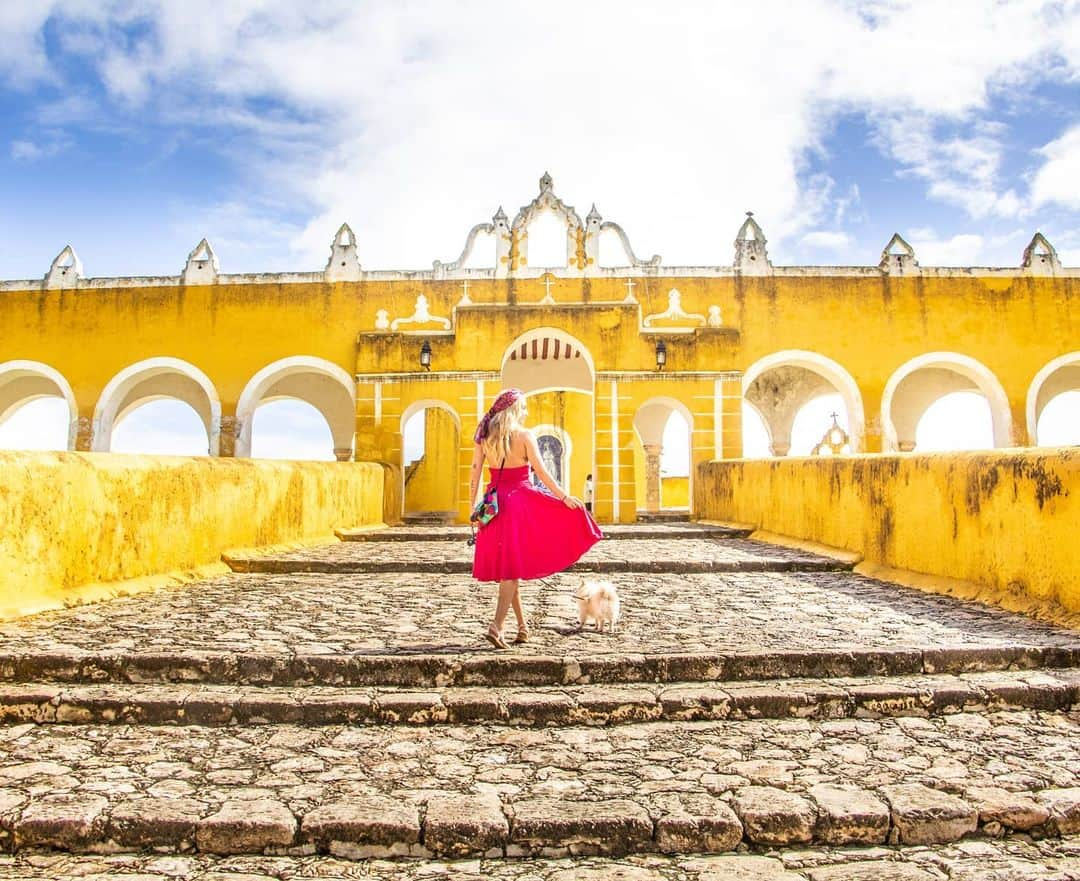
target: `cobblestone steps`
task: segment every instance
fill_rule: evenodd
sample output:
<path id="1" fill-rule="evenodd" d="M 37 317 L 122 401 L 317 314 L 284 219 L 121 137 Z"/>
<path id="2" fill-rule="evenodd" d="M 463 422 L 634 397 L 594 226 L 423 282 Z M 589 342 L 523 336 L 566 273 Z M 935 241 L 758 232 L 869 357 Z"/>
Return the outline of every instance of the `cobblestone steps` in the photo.
<path id="1" fill-rule="evenodd" d="M 506 687 L 443 688 L 426 692 L 401 688 L 363 688 L 97 684 L 67 686 L 37 683 L 0 686 L 0 724 L 165 724 L 213 726 L 269 724 L 427 725 L 484 723 L 526 727 L 623 724 L 647 721 L 724 720 L 803 718 L 821 719 L 923 716 L 994 709 L 1068 710 L 1080 704 L 1080 670 L 1070 669 L 1051 675 L 1047 671 L 927 676 L 871 677 L 853 679 L 771 680 L 728 683 L 673 683 L 668 685 L 537 687 L 517 690 Z"/>
<path id="2" fill-rule="evenodd" d="M 150 849 L 212 853 L 327 853 L 354 858 L 398 856 L 420 857 L 618 855 L 655 852 L 716 853 L 744 846 L 795 848 L 817 845 L 943 845 L 980 832 L 991 837 L 1019 832 L 1040 837 L 1080 833 L 1080 789 L 1074 783 L 1080 715 L 1026 710 L 871 720 L 773 720 L 631 724 L 618 727 L 517 730 L 481 725 L 426 729 L 400 727 L 302 726 L 171 727 L 11 726 L 0 741 L 0 849 L 52 848 L 77 852 Z"/>
<path id="3" fill-rule="evenodd" d="M 666 538 L 645 542 L 600 542 L 568 571 L 574 573 L 660 573 L 668 575 L 730 572 L 818 572 L 851 570 L 851 562 L 738 538 L 708 539 L 696 537 L 677 539 Z M 464 542 L 410 540 L 389 542 L 343 542 L 286 552 L 258 553 L 238 552 L 223 554 L 222 558 L 235 572 L 364 574 L 385 573 L 415 573 L 438 574 L 472 573 L 473 549 Z"/>
<path id="4" fill-rule="evenodd" d="M 632 525 L 605 525 L 603 529 L 605 540 L 709 539 L 747 538 L 753 530 L 744 528 L 688 523 L 665 524 L 653 523 Z M 337 530 L 336 535 L 340 540 L 362 542 L 464 541 L 472 534 L 468 526 L 425 527 L 410 527 L 406 526 L 376 529 L 366 528 Z"/>
<path id="5" fill-rule="evenodd" d="M 758 855 L 682 856 L 647 855 L 622 858 L 584 857 L 573 859 L 497 860 L 464 860 L 448 862 L 370 860 L 360 876 L 355 863 L 327 856 L 304 857 L 120 854 L 88 856 L 38 852 L 0 858 L 0 881 L 94 879 L 110 878 L 127 881 L 267 881 L 308 878 L 345 879 L 362 877 L 377 881 L 428 881 L 433 877 L 449 877 L 457 881 L 947 881 L 1076 881 L 1080 876 L 1080 836 L 1063 839 L 1018 839 L 971 841 L 935 847 L 823 847 Z"/>

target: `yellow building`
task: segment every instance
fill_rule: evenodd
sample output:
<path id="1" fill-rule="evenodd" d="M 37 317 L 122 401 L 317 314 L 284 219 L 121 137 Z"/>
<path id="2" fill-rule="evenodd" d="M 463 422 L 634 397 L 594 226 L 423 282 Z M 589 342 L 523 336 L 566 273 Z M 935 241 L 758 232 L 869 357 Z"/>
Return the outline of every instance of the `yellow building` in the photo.
<path id="1" fill-rule="evenodd" d="M 476 423 L 502 387 L 516 385 L 529 393 L 530 419 L 545 455 L 567 489 L 580 496 L 587 473 L 594 476 L 598 520 L 627 522 L 665 502 L 691 504 L 695 466 L 708 459 L 741 457 L 743 402 L 761 414 L 775 455 L 787 454 L 795 412 L 810 399 L 834 391 L 843 397 L 853 452 L 911 451 L 918 418 L 935 399 L 957 390 L 977 390 L 991 405 L 995 446 L 1034 445 L 1040 412 L 1056 394 L 1080 387 L 1080 329 L 1074 304 L 1080 271 L 1062 268 L 1051 245 L 1038 233 L 1015 269 L 920 268 L 910 247 L 896 235 L 877 266 L 773 267 L 760 226 L 749 216 L 738 231 L 732 265 L 679 268 L 636 258 L 625 232 L 593 209 L 584 220 L 558 198 L 546 174 L 537 196 L 510 220 L 502 211 L 470 231 L 460 258 L 424 271 L 365 270 L 352 231 L 341 226 L 324 272 L 265 275 L 224 275 L 208 242 L 198 244 L 179 277 L 86 279 L 74 250 L 65 248 L 42 280 L 0 282 L 0 422 L 29 400 L 49 395 L 65 398 L 70 412 L 69 449 L 108 451 L 116 425 L 145 402 L 167 396 L 187 402 L 203 420 L 210 456 L 250 456 L 255 409 L 272 399 L 297 398 L 313 404 L 328 420 L 336 457 L 402 464 L 404 427 L 418 413 L 424 426 L 424 457 L 402 470 L 404 510 L 468 512 L 468 472 Z M 537 268 L 529 263 L 529 227 L 546 214 L 565 227 L 565 265 Z M 687 422 L 689 485 L 660 477 L 663 432 L 673 413 Z M 626 254 L 621 266 L 600 266 L 600 240 L 611 237 Z M 473 268 L 486 246 L 489 266 Z"/>

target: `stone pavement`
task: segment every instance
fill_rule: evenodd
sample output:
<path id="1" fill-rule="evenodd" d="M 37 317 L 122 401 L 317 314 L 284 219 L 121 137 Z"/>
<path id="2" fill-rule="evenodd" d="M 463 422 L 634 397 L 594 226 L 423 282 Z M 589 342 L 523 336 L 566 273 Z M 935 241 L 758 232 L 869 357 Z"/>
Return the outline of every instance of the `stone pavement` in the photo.
<path id="1" fill-rule="evenodd" d="M 820 559 L 682 525 L 658 525 L 664 536 L 602 542 L 593 561 L 615 563 L 625 617 L 616 635 L 577 629 L 570 595 L 581 576 L 569 573 L 523 587 L 533 639 L 510 653 L 493 653 L 480 639 L 493 591 L 462 574 L 407 571 L 433 558 L 467 563 L 463 545 L 413 528 L 282 556 L 299 571 L 244 573 L 0 624 L 0 855 L 0 877 L 232 878 L 375 877 L 619 878 L 972 879 L 1080 877 L 1080 634 L 993 609 L 821 568 Z M 329 564 L 367 562 L 396 571 L 343 573 Z"/>

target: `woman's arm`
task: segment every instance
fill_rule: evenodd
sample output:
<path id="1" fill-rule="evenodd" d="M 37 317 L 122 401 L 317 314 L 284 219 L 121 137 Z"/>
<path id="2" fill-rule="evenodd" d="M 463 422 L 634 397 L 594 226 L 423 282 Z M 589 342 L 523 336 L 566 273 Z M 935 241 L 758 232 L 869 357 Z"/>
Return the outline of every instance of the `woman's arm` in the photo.
<path id="1" fill-rule="evenodd" d="M 564 492 L 547 470 L 540 455 L 536 441 L 531 432 L 527 430 L 522 430 L 529 464 L 543 483 L 553 494 L 557 498 L 562 501 L 570 508 L 579 508 L 583 507 L 582 501 Z"/>
<path id="2" fill-rule="evenodd" d="M 469 506 L 471 510 L 476 503 L 476 499 L 482 474 L 484 459 L 482 444 L 478 443 L 474 447 L 474 453 L 470 473 L 470 487 Z"/>

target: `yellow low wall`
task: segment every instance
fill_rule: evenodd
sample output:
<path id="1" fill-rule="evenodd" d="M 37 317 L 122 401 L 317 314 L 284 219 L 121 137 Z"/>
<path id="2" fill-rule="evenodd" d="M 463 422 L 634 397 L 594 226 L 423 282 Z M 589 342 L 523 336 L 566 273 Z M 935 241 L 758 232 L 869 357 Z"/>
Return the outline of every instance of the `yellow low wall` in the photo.
<path id="1" fill-rule="evenodd" d="M 1034 609 L 1040 606 L 1080 613 L 1080 450 L 1073 448 L 1032 449 L 914 455 L 715 461 L 700 465 L 695 486 L 698 519 L 743 522 L 764 531 L 856 552 L 870 565 L 960 581 L 979 588 L 978 596 L 1014 608 Z M 950 592 L 965 592 L 952 584 Z"/>
<path id="2" fill-rule="evenodd" d="M 670 476 L 661 478 L 661 508 L 689 508 L 689 477 Z"/>
<path id="3" fill-rule="evenodd" d="M 384 466 L 374 463 L 330 463 L 78 453 L 0 452 L 0 618 L 8 618 L 137 589 L 135 580 L 217 564 L 224 549 L 331 538 L 335 529 L 377 524 L 383 521 Z"/>

